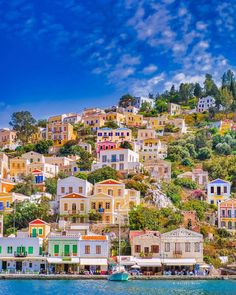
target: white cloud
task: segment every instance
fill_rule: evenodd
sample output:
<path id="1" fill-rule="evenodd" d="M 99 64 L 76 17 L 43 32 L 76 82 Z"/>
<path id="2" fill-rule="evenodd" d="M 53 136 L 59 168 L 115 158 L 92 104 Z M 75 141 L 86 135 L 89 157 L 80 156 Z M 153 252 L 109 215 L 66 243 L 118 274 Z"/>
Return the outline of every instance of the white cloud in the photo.
<path id="1" fill-rule="evenodd" d="M 152 64 L 149 65 L 143 69 L 143 73 L 146 74 L 150 74 L 156 71 L 157 70 L 157 66 L 156 66 Z"/>

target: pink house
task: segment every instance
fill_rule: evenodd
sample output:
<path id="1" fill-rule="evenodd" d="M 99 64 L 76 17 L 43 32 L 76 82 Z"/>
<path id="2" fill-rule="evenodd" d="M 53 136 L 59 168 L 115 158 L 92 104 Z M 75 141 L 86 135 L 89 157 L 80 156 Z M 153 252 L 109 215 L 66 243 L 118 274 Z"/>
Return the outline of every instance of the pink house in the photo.
<path id="1" fill-rule="evenodd" d="M 114 142 L 109 141 L 106 141 L 102 142 L 98 142 L 97 145 L 97 155 L 101 154 L 100 153 L 100 151 L 114 149 L 118 147 L 118 144 Z"/>

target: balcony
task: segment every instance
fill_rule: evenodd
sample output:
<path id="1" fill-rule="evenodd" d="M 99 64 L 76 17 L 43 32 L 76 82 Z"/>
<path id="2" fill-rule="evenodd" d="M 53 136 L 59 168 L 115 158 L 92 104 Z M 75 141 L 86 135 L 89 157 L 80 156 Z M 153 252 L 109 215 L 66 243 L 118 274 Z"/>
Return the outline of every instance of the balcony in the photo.
<path id="1" fill-rule="evenodd" d="M 25 251 L 20 252 L 18 253 L 19 252 L 14 252 L 14 257 L 22 258 L 27 257 L 27 252 Z"/>

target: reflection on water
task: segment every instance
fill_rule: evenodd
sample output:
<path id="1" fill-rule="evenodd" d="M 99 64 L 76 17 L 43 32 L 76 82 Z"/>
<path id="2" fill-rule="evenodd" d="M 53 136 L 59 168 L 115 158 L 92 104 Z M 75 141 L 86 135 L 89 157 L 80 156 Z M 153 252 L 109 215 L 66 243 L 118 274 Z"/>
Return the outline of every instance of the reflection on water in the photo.
<path id="1" fill-rule="evenodd" d="M 174 295 L 236 295 L 236 281 L 227 280 L 225 281 L 221 280 L 215 281 L 143 281 L 114 282 L 105 281 L 80 280 L 72 281 L 68 280 L 58 281 L 49 280 L 45 281 L 38 280 L 32 281 L 34 280 L 14 281 L 6 280 L 4 281 L 0 281 L 0 294 L 15 295 L 25 294 L 44 295 L 62 295 L 66 294 L 93 295 L 93 294 L 100 295 L 108 294 L 117 295 Z"/>

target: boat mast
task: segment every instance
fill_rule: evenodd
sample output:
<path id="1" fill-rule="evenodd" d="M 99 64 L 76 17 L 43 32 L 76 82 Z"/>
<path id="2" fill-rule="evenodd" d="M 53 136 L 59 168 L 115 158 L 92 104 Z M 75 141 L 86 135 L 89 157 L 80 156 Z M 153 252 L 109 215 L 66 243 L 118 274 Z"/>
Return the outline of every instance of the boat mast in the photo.
<path id="1" fill-rule="evenodd" d="M 119 264 L 118 262 L 119 272 L 120 270 L 120 264 L 121 266 L 120 261 L 120 256 L 121 248 L 120 250 L 121 246 L 121 232 L 120 217 L 120 207 L 119 205 L 118 214 L 118 223 L 119 221 L 118 226 L 118 250 Z"/>

